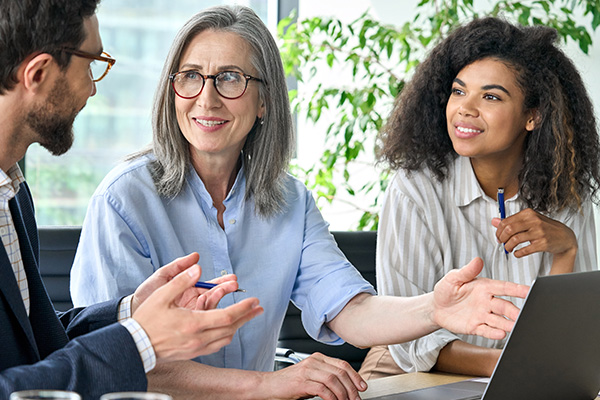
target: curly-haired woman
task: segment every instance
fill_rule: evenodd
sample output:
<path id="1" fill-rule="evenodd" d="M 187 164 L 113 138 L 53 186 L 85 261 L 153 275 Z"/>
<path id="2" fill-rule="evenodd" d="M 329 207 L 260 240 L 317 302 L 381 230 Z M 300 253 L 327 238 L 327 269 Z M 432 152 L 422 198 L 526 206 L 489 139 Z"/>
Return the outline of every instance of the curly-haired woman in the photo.
<path id="1" fill-rule="evenodd" d="M 599 185 L 599 143 L 593 107 L 580 76 L 572 62 L 557 46 L 557 31 L 546 27 L 521 27 L 496 17 L 475 20 L 457 29 L 435 48 L 417 70 L 413 79 L 401 94 L 382 133 L 382 157 L 397 173 L 390 183 L 381 209 L 377 255 L 377 281 L 379 294 L 411 296 L 428 292 L 444 274 L 476 256 L 484 259 L 484 276 L 530 285 L 538 275 L 597 269 L 596 242 L 592 204 Z M 372 350 L 360 373 L 368 380 L 380 372 L 394 373 L 434 370 L 483 376 L 491 374 L 505 342 L 454 334 L 441 330 L 414 341 Z M 504 189 L 506 218 L 499 219 L 498 188 Z"/>

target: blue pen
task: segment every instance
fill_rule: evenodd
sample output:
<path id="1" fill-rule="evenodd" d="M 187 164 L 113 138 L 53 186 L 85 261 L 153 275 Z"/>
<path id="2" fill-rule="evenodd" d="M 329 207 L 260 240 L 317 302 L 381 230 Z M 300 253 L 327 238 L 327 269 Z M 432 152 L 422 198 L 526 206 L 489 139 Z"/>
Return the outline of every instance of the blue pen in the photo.
<path id="1" fill-rule="evenodd" d="M 505 208 L 504 197 L 504 189 L 502 188 L 498 188 L 497 195 L 497 199 L 499 208 L 500 216 L 501 220 L 506 218 Z M 504 247 L 505 254 L 508 254 L 507 250 Z"/>
<path id="2" fill-rule="evenodd" d="M 200 281 L 195 284 L 195 287 L 207 289 L 211 289 L 217 286 L 218 286 L 218 284 Z M 237 289 L 236 292 L 247 292 L 243 289 Z"/>

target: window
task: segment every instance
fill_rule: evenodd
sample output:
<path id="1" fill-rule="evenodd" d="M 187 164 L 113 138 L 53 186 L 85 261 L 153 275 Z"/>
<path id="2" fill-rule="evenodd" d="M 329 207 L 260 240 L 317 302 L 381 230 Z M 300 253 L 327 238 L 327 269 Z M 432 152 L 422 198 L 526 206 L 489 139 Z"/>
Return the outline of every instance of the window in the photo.
<path id="1" fill-rule="evenodd" d="M 141 149 L 151 141 L 151 110 L 154 91 L 170 45 L 178 30 L 194 13 L 204 8 L 223 3 L 228 4 L 233 1 L 163 0 L 103 0 L 97 10 L 104 50 L 118 61 L 107 77 L 97 84 L 98 93 L 87 104 L 75 121 L 75 140 L 72 150 L 60 157 L 55 157 L 36 144 L 28 150 L 25 160 L 25 173 L 36 202 L 36 216 L 39 225 L 80 225 L 83 221 L 89 199 L 97 186 L 107 173 L 128 154 Z M 273 32 L 277 22 L 277 0 L 247 0 L 234 2 L 253 8 Z"/>

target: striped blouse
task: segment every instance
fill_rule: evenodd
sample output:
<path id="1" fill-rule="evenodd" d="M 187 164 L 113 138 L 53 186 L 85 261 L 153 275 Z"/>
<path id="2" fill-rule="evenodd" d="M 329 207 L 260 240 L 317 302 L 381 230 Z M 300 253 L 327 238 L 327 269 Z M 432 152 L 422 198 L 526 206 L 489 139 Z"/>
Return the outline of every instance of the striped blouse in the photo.
<path id="1" fill-rule="evenodd" d="M 511 254 L 506 255 L 501 244 L 497 241 L 491 219 L 500 215 L 496 201 L 485 194 L 477 181 L 468 158 L 460 157 L 449 167 L 449 176 L 440 183 L 428 169 L 408 174 L 401 170 L 392 179 L 385 195 L 380 216 L 376 263 L 378 293 L 382 295 L 412 296 L 432 291 L 436 282 L 452 269 L 461 267 L 478 255 L 484 260 L 484 268 L 480 276 L 530 285 L 537 275 L 547 275 L 551 269 L 552 255 L 548 253 L 537 253 L 518 259 Z M 407 372 L 428 371 L 434 366 L 440 351 L 447 343 L 457 339 L 483 347 L 502 348 L 506 340 L 497 341 L 470 335 L 456 335 L 442 329 L 420 339 L 407 343 L 389 346 L 392 356 L 401 369 Z M 585 201 L 581 213 L 565 210 L 548 216 L 563 223 L 572 229 L 578 241 L 579 250 L 576 258 L 575 271 L 597 269 L 595 225 L 591 201 Z M 516 195 L 506 201 L 506 216 L 512 215 L 528 207 Z M 524 300 L 516 299 L 515 304 L 521 308 Z"/>

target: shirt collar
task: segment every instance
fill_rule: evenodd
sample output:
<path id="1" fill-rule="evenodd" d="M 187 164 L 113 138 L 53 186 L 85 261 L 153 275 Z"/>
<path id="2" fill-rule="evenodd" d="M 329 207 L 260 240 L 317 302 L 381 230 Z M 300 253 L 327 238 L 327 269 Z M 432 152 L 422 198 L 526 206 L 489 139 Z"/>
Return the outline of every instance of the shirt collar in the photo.
<path id="1" fill-rule="evenodd" d="M 8 200 L 12 199 L 18 192 L 21 184 L 25 181 L 24 177 L 20 168 L 17 163 L 6 172 L 0 169 L 0 195 Z"/>
<path id="2" fill-rule="evenodd" d="M 236 178 L 232 187 L 224 200 L 225 203 L 231 201 L 239 196 L 245 196 L 245 187 L 246 183 L 244 162 L 242 158 L 242 164 L 240 169 L 237 174 Z M 204 184 L 191 163 L 189 172 L 190 176 L 189 182 L 191 186 L 207 205 L 212 205 L 212 199 Z"/>
<path id="3" fill-rule="evenodd" d="M 486 196 L 477 179 L 474 172 L 469 158 L 467 157 L 458 156 L 451 168 L 451 174 L 450 178 L 452 182 L 455 203 L 459 206 L 466 206 L 479 198 L 485 198 Z"/>

